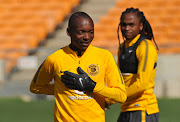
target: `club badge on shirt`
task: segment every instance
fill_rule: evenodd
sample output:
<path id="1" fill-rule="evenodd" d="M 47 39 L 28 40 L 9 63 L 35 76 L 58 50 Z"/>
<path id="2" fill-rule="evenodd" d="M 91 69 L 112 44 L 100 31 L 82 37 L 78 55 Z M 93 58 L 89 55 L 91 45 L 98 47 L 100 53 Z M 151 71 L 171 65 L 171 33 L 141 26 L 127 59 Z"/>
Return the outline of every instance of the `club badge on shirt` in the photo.
<path id="1" fill-rule="evenodd" d="M 85 94 L 84 93 L 84 91 L 74 90 L 75 93 L 81 95 Z"/>
<path id="2" fill-rule="evenodd" d="M 99 72 L 99 68 L 98 65 L 94 64 L 90 64 L 87 69 L 88 74 L 92 76 L 96 76 Z"/>

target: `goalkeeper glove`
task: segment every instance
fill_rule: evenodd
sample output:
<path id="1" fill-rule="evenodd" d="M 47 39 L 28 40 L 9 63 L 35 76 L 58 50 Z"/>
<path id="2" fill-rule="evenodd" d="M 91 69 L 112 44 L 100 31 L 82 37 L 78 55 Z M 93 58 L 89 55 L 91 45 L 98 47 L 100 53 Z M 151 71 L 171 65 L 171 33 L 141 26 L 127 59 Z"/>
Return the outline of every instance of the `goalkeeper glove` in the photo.
<path id="1" fill-rule="evenodd" d="M 75 74 L 71 72 L 66 71 L 65 70 L 64 75 L 61 76 L 61 81 L 65 83 L 65 86 L 69 88 L 78 90 L 83 91 L 85 90 L 93 92 L 95 85 L 96 87 L 96 82 L 93 81 L 79 66 L 78 69 L 79 74 Z"/>

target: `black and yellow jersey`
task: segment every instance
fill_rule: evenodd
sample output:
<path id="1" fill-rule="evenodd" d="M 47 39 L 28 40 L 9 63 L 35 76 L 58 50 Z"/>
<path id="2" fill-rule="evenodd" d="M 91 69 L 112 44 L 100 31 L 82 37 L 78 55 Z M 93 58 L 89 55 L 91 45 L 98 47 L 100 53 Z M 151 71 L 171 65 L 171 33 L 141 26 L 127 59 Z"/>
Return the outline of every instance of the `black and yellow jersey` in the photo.
<path id="1" fill-rule="evenodd" d="M 95 47 L 90 45 L 83 54 L 82 56 L 78 56 L 76 51 L 71 50 L 69 46 L 67 46 L 55 52 L 49 56 L 43 63 L 38 70 L 33 79 L 31 83 L 30 90 L 34 93 L 40 94 L 55 95 L 54 122 L 83 122 L 87 121 L 92 122 L 105 122 L 105 114 L 104 110 L 105 106 L 105 98 L 107 101 L 112 101 L 121 103 L 125 101 L 127 97 L 126 94 L 124 82 L 119 69 L 112 55 L 109 51 Z M 72 89 L 67 88 L 61 80 L 61 76 L 64 71 L 69 71 L 77 74 L 77 67 L 80 67 L 90 76 L 92 80 L 96 82 L 96 85 L 93 92 L 84 91 L 80 91 Z M 54 78 L 54 83 L 49 83 L 53 80 Z"/>
<path id="2" fill-rule="evenodd" d="M 126 88 L 127 98 L 126 103 L 125 101 L 122 105 L 121 103 L 121 110 L 122 112 L 129 111 L 133 111 L 142 110 L 147 111 L 148 114 L 151 114 L 159 112 L 159 110 L 156 97 L 153 91 L 155 83 L 154 78 L 155 80 L 155 74 L 156 70 L 155 65 L 157 61 L 157 57 L 158 58 L 156 49 L 153 44 L 151 40 L 145 39 L 142 41 L 141 41 L 136 50 L 136 55 L 138 63 L 137 70 L 137 72 L 135 73 L 131 73 L 125 72 L 127 73 L 122 73 Z M 125 41 L 125 48 L 131 47 L 133 45 L 137 42 L 140 37 L 140 34 L 139 34 L 131 41 Z M 118 58 L 120 54 L 119 52 L 118 56 Z M 121 48 L 123 44 L 121 44 Z M 121 65 L 119 64 L 118 64 L 119 66 Z"/>

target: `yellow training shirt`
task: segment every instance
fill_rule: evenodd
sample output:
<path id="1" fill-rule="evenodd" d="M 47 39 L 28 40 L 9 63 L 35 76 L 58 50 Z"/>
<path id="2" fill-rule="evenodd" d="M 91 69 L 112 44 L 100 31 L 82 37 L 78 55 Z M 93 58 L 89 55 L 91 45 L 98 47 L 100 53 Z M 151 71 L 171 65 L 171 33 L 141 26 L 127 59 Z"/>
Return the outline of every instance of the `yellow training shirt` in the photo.
<path id="1" fill-rule="evenodd" d="M 151 40 L 145 39 L 139 45 L 136 50 L 136 56 L 138 60 L 138 67 L 137 74 L 130 73 L 126 73 L 122 74 L 125 83 L 127 96 L 127 101 L 122 104 L 121 105 L 121 110 L 122 112 L 129 111 L 133 111 L 142 110 L 147 111 L 148 114 L 158 113 L 159 111 L 156 97 L 154 93 L 153 92 L 155 82 L 154 81 L 155 76 L 156 68 L 154 68 L 154 65 L 157 61 L 157 52 Z M 140 35 L 138 35 L 131 41 L 125 41 L 125 48 L 129 47 L 136 43 L 137 41 L 140 37 Z"/>
<path id="2" fill-rule="evenodd" d="M 124 82 L 114 59 L 112 55 L 109 51 L 95 47 L 90 45 L 83 54 L 82 56 L 78 57 L 77 52 L 72 50 L 67 46 L 57 51 L 49 56 L 40 67 L 34 77 L 31 83 L 30 90 L 34 93 L 40 94 L 55 95 L 54 121 L 57 122 L 105 122 L 105 114 L 104 110 L 105 106 L 105 99 L 107 99 L 107 102 L 112 101 L 121 103 L 125 101 L 127 97 L 126 95 Z M 96 82 L 96 85 L 93 92 L 84 91 L 80 91 L 72 89 L 67 88 L 61 80 L 61 76 L 63 71 L 69 71 L 77 74 L 77 68 L 80 67 L 90 76 L 92 80 Z M 52 79 L 54 79 L 54 83 L 51 84 Z M 107 85 L 106 87 L 105 82 Z"/>

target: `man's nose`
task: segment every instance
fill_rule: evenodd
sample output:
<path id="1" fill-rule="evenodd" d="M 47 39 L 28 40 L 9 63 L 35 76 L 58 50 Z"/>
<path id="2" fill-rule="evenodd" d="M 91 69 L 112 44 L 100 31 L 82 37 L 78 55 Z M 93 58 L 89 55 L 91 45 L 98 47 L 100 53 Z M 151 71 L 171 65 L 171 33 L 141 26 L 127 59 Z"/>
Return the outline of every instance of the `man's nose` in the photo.
<path id="1" fill-rule="evenodd" d="M 88 40 L 90 37 L 89 33 L 84 33 L 84 39 Z"/>
<path id="2" fill-rule="evenodd" d="M 130 28 L 129 24 L 128 26 L 127 24 L 125 27 L 125 30 L 129 30 Z"/>

